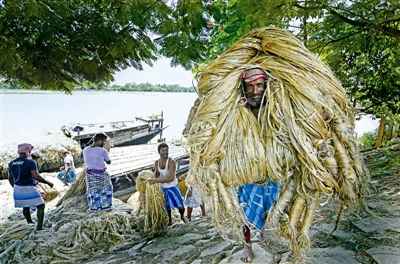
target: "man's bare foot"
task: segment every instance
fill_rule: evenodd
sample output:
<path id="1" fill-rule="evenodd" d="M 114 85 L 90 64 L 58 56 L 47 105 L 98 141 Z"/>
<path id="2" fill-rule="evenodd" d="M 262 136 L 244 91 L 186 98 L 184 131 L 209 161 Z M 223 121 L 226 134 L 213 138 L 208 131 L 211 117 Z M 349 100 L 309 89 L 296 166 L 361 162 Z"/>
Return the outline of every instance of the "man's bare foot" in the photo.
<path id="1" fill-rule="evenodd" d="M 186 224 L 189 222 L 187 218 L 185 217 L 181 217 L 181 220 Z"/>
<path id="2" fill-rule="evenodd" d="M 254 254 L 252 250 L 252 247 L 250 243 L 245 243 L 244 246 L 244 253 L 243 257 L 240 258 L 243 263 L 251 263 L 254 258 Z"/>

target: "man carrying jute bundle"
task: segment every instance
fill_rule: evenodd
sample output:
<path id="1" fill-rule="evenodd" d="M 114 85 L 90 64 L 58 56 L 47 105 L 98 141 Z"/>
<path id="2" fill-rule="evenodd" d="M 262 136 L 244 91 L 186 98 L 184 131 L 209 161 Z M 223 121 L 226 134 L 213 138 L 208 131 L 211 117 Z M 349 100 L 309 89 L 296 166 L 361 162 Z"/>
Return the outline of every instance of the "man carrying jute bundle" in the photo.
<path id="1" fill-rule="evenodd" d="M 243 209 L 247 221 L 243 228 L 244 242 L 244 254 L 242 261 L 246 263 L 250 263 L 254 257 L 251 244 L 251 234 L 250 227 L 253 227 L 263 234 L 265 222 L 268 211 L 276 200 L 278 196 L 279 187 L 277 183 L 270 181 L 266 183 L 252 183 L 239 186 L 238 191 L 238 196 L 239 202 Z M 268 77 L 265 71 L 260 68 L 251 68 L 244 71 L 241 76 L 241 82 L 240 87 L 242 96 L 240 100 L 240 104 L 248 108 L 257 117 L 262 105 L 266 103 L 267 99 L 263 101 Z"/>
<path id="2" fill-rule="evenodd" d="M 209 63 L 198 67 L 198 98 L 190 113 L 184 133 L 186 137 L 190 153 L 191 173 L 187 182 L 195 182 L 209 199 L 214 224 L 222 236 L 244 242 L 243 262 L 251 262 L 254 256 L 251 248 L 250 226 L 262 231 L 266 222 L 268 227 L 277 231 L 281 237 L 289 240 L 289 245 L 295 259 L 301 258 L 305 249 L 310 248 L 309 230 L 322 195 L 337 198 L 343 208 L 361 204 L 367 181 L 365 168 L 362 163 L 354 133 L 354 113 L 344 90 L 329 68 L 323 63 L 289 32 L 272 27 L 254 30 L 239 40 L 229 49 Z"/>

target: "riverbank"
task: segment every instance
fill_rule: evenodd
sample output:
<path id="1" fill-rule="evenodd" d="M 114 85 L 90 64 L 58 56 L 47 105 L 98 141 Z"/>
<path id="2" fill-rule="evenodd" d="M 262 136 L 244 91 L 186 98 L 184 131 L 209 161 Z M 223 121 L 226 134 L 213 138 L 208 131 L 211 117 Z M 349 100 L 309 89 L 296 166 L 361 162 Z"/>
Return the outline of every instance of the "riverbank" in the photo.
<path id="1" fill-rule="evenodd" d="M 201 218 L 197 215 L 190 224 L 182 224 L 175 218 L 176 224 L 158 236 L 149 236 L 142 233 L 143 219 L 132 213 L 126 213 L 133 208 L 115 199 L 115 209 L 111 212 L 105 212 L 88 215 L 84 205 L 84 197 L 76 197 L 59 207 L 48 210 L 46 214 L 46 231 L 35 232 L 23 222 L 22 217 L 12 216 L 12 224 L 17 225 L 20 231 L 13 233 L 14 240 L 7 240 L 9 236 L 3 236 L 3 250 L 10 249 L 3 257 L 4 263 L 13 263 L 16 259 L 23 261 L 33 257 L 41 263 L 72 263 L 95 264 L 136 263 L 185 263 L 189 264 L 230 263 L 241 263 L 239 259 L 243 253 L 240 245 L 231 241 L 224 241 L 214 229 L 210 218 Z M 322 203 L 310 232 L 312 245 L 305 258 L 305 263 L 354 264 L 392 264 L 400 262 L 400 169 L 400 144 L 396 143 L 388 147 L 363 153 L 371 174 L 370 191 L 365 198 L 370 212 L 349 210 L 344 213 L 336 231 L 332 233 L 336 219 L 337 205 L 330 203 Z M 288 263 L 288 251 L 286 242 L 279 239 L 269 230 L 266 241 L 259 241 L 254 242 L 255 258 L 254 263 L 269 263 L 278 264 Z M 4 231 L 5 226 L 0 225 L 0 233 Z"/>

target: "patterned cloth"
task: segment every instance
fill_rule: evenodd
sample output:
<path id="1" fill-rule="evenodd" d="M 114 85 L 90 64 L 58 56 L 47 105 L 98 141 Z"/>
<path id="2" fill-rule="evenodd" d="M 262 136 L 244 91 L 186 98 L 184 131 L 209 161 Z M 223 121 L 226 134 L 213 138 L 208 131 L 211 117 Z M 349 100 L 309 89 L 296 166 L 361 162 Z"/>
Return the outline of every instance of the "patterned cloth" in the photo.
<path id="1" fill-rule="evenodd" d="M 258 229 L 262 230 L 265 224 L 265 220 L 269 210 L 278 197 L 279 191 L 279 187 L 277 183 L 273 182 L 269 182 L 264 184 L 247 184 L 240 186 L 238 190 L 238 194 L 239 202 L 242 207 L 247 219 L 249 225 L 253 226 Z"/>
<path id="2" fill-rule="evenodd" d="M 33 207 L 35 207 L 39 205 L 44 204 L 44 201 L 37 186 L 24 186 L 14 185 L 14 193 L 13 193 L 15 205 L 16 208 Z"/>
<path id="3" fill-rule="evenodd" d="M 75 170 L 71 169 L 70 169 L 67 171 L 63 170 L 58 173 L 57 178 L 61 180 L 62 182 L 66 184 L 75 182 L 76 177 L 76 173 Z"/>
<path id="4" fill-rule="evenodd" d="M 170 210 L 174 208 L 184 208 L 183 199 L 181 194 L 177 186 L 173 186 L 173 187 L 166 188 L 162 188 L 164 194 L 165 206 L 167 210 Z"/>
<path id="5" fill-rule="evenodd" d="M 107 172 L 103 172 L 90 170 L 86 170 L 86 178 L 87 198 L 88 206 L 90 210 L 101 210 L 108 209 L 112 207 L 112 203 L 113 187 L 111 182 L 111 178 Z"/>

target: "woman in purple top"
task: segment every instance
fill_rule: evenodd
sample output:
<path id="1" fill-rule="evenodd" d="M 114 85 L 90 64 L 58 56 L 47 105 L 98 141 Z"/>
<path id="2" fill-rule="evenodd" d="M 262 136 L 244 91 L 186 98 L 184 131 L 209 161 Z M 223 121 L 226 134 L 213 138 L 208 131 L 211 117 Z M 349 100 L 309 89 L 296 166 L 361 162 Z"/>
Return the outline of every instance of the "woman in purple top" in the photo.
<path id="1" fill-rule="evenodd" d="M 106 145 L 107 137 L 104 133 L 99 133 L 94 136 L 94 143 L 83 150 L 83 158 L 85 163 L 87 195 L 88 206 L 90 210 L 94 210 L 94 211 L 107 209 L 111 209 L 112 205 L 112 199 L 113 189 L 110 176 L 106 171 L 106 165 L 111 163 L 108 153 L 109 151 L 109 145 Z"/>

